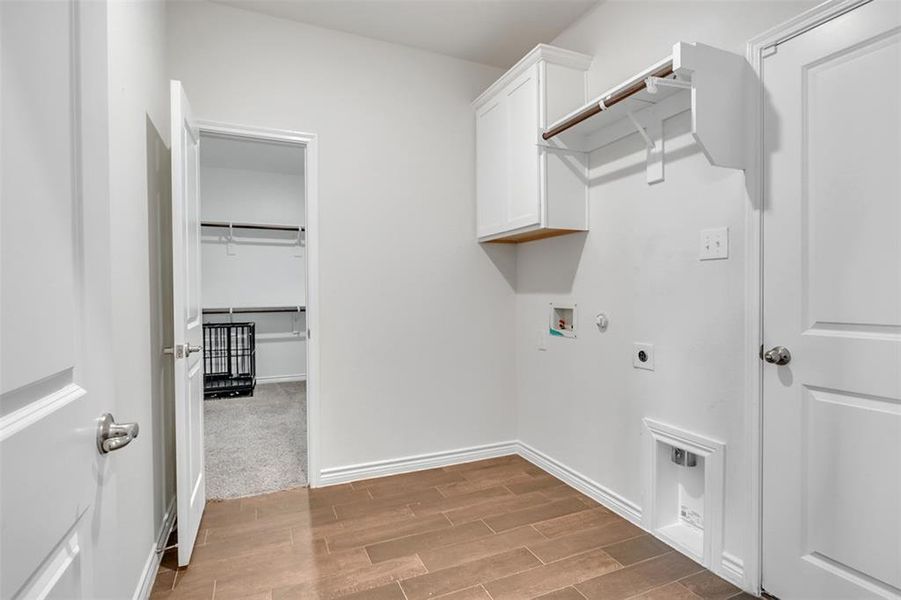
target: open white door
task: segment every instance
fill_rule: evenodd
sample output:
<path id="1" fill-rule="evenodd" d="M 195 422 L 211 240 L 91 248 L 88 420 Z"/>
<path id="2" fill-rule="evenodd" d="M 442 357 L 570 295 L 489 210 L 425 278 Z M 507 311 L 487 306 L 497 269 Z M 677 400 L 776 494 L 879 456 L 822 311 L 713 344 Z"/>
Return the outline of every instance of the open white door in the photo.
<path id="1" fill-rule="evenodd" d="M 115 471 L 128 442 L 136 436 L 136 428 L 106 428 L 116 439 L 97 440 L 102 414 L 115 411 L 110 326 L 110 244 L 106 64 L 106 5 L 99 2 L 5 2 L 0 2 L 2 117 L 0 121 L 0 246 L 0 532 L 0 598 L 107 598 L 123 596 L 109 552 L 119 545 L 115 508 Z"/>
<path id="2" fill-rule="evenodd" d="M 779 44 L 762 62 L 766 89 L 765 136 L 767 193 L 764 211 L 764 328 L 765 346 L 763 443 L 763 585 L 766 591 L 782 599 L 849 600 L 901 598 L 901 241 L 901 2 L 874 0 Z"/>
<path id="3" fill-rule="evenodd" d="M 199 132 L 181 83 L 173 80 L 170 87 L 171 97 L 172 222 L 173 295 L 175 411 L 176 433 L 178 564 L 183 567 L 189 563 L 205 505 L 203 392 L 202 319 L 200 259 Z"/>

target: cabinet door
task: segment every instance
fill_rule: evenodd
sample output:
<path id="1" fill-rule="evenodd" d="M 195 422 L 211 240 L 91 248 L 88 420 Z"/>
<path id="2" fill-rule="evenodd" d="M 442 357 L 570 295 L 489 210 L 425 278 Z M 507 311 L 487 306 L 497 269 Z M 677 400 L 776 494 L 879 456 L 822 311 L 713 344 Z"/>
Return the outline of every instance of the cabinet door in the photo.
<path id="1" fill-rule="evenodd" d="M 482 108 L 477 114 L 476 119 L 477 232 L 480 237 L 493 234 L 505 229 L 508 191 L 507 170 L 508 157 L 506 104 L 502 95 Z"/>
<path id="2" fill-rule="evenodd" d="M 541 208 L 539 190 L 539 155 L 537 142 L 539 115 L 538 65 L 534 65 L 514 81 L 504 92 L 507 106 L 507 133 L 508 155 L 507 159 L 508 195 L 506 221 L 506 229 L 511 230 L 541 223 Z"/>

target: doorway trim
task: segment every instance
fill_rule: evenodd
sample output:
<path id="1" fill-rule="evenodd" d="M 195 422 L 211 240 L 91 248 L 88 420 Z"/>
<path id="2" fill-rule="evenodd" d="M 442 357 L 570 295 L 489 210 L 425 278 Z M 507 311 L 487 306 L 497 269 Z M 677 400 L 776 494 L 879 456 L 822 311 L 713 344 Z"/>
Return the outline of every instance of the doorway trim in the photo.
<path id="1" fill-rule="evenodd" d="M 763 466 L 763 361 L 759 358 L 764 342 L 763 303 L 763 243 L 765 195 L 766 184 L 765 175 L 764 125 L 765 89 L 763 82 L 763 61 L 781 44 L 873 0 L 828 0 L 750 39 L 746 47 L 746 57 L 752 68 L 755 76 L 752 94 L 753 128 L 749 148 L 749 168 L 746 174 L 746 183 L 749 196 L 745 213 L 746 236 L 745 245 L 747 260 L 745 271 L 746 294 L 745 353 L 745 416 L 746 422 L 747 466 L 749 475 L 748 514 L 749 532 L 745 546 L 744 571 L 745 589 L 759 595 L 763 588 L 762 556 L 763 550 L 763 490 L 762 486 Z"/>
<path id="2" fill-rule="evenodd" d="M 318 185 L 318 134 L 291 130 L 265 128 L 210 121 L 198 120 L 198 127 L 201 133 L 209 133 L 225 136 L 267 140 L 303 146 L 305 150 L 305 162 L 304 183 L 305 187 L 306 267 L 306 336 L 307 348 L 306 358 L 307 444 L 307 477 L 310 488 L 320 486 L 319 427 L 319 375 L 320 355 L 319 334 L 320 330 L 319 295 L 319 208 Z"/>

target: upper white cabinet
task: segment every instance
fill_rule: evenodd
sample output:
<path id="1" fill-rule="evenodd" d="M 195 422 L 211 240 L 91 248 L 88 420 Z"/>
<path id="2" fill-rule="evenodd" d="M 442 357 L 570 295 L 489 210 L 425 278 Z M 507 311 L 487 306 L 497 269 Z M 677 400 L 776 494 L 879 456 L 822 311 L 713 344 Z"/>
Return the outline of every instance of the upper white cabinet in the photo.
<path id="1" fill-rule="evenodd" d="M 549 124 L 566 115 L 571 108 L 584 102 L 586 94 L 585 75 L 592 57 L 542 44 L 536 47 L 474 101 L 476 118 L 477 234 L 480 242 L 521 242 L 586 230 L 588 225 L 587 157 L 582 153 L 555 149 L 541 143 L 541 134 Z"/>

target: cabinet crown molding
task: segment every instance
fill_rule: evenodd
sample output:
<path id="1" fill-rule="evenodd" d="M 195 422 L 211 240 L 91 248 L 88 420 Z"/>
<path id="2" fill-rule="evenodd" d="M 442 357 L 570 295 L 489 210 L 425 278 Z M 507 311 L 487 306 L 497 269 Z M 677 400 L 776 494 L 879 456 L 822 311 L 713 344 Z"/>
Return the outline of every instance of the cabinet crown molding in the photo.
<path id="1" fill-rule="evenodd" d="M 581 70 L 588 70 L 594 57 L 588 55 L 545 44 L 539 44 L 528 53 L 507 71 L 472 102 L 472 106 L 476 109 L 480 108 L 488 100 L 531 66 L 541 61 Z"/>

